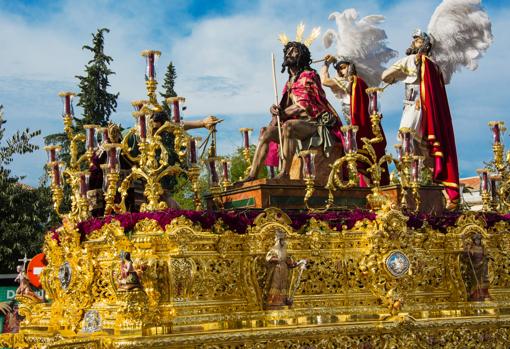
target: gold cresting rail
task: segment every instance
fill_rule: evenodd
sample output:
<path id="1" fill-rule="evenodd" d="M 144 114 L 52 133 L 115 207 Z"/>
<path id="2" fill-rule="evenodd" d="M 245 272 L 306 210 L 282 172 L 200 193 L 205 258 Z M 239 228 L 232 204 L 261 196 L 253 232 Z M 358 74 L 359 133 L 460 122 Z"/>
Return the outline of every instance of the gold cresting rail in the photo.
<path id="1" fill-rule="evenodd" d="M 328 222 L 312 219 L 299 232 L 293 229 L 289 217 L 279 209 L 267 209 L 257 217 L 245 234 L 239 234 L 218 221 L 211 229 L 205 229 L 184 217 L 178 217 L 163 229 L 155 220 L 146 219 L 139 222 L 128 236 L 116 219 L 81 239 L 75 223 L 67 221 L 58 230 L 59 242 L 48 232 L 43 249 L 48 263 L 40 278 L 48 299 L 46 303 L 19 295 L 19 313 L 24 316 L 19 333 L 1 335 L 0 345 L 15 348 L 232 348 L 236 347 L 249 348 L 385 348 L 476 347 L 488 342 L 494 348 L 510 347 L 510 256 L 506 252 L 510 243 L 510 223 L 501 221 L 490 227 L 475 213 L 463 214 L 445 233 L 425 225 L 419 229 L 410 229 L 401 211 L 389 210 L 379 213 L 375 220 L 359 220 L 354 227 L 336 230 L 329 227 Z M 140 276 L 140 286 L 126 291 L 119 280 L 122 276 L 120 256 L 129 251 L 134 268 Z M 283 287 L 287 299 L 282 306 L 273 295 L 277 287 Z M 275 250 L 279 251 L 280 269 L 271 268 Z M 471 295 L 487 293 L 484 301 L 468 301 Z M 306 260 L 306 269 L 293 267 L 298 260 Z"/>

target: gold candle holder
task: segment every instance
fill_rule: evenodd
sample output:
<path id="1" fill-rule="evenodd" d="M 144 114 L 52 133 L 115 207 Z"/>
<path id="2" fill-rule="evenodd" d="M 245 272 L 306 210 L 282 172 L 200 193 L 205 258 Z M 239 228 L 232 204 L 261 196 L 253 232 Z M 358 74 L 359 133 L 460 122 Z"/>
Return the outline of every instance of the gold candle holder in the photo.
<path id="1" fill-rule="evenodd" d="M 115 143 L 110 143 L 103 146 L 108 155 L 107 160 L 106 166 L 102 166 L 103 171 L 106 171 L 107 184 L 106 191 L 104 194 L 105 200 L 105 215 L 109 215 L 113 212 L 120 212 L 120 208 L 115 205 L 115 199 L 117 192 L 117 184 L 120 178 L 120 160 L 121 144 Z M 116 154 L 112 154 L 113 150 Z"/>
<path id="2" fill-rule="evenodd" d="M 489 179 L 489 171 L 486 167 L 481 169 L 477 169 L 477 173 L 479 174 L 480 178 L 480 193 L 482 200 L 482 210 L 485 212 L 490 211 L 491 207 L 491 198 L 489 186 L 490 186 Z"/>
<path id="3" fill-rule="evenodd" d="M 72 100 L 76 95 L 76 94 L 72 92 L 67 91 L 65 92 L 60 92 L 58 95 L 62 98 L 64 106 L 63 116 L 64 124 L 64 129 L 65 133 L 69 136 L 72 132 L 73 111 L 72 108 Z"/>
<path id="4" fill-rule="evenodd" d="M 223 191 L 225 191 L 232 186 L 232 184 L 229 179 L 229 171 L 228 167 L 230 163 L 231 162 L 226 159 L 222 159 L 221 161 L 222 169 L 222 176 L 221 187 Z"/>
<path id="5" fill-rule="evenodd" d="M 43 148 L 48 152 L 48 156 L 49 160 L 47 164 L 47 168 L 51 175 L 51 187 L 53 205 L 54 209 L 58 216 L 62 217 L 62 213 L 60 212 L 60 208 L 63 198 L 63 177 L 60 169 L 62 162 L 57 161 L 57 157 L 56 152 L 62 149 L 60 146 L 47 146 Z"/>
<path id="6" fill-rule="evenodd" d="M 100 125 L 88 124 L 87 125 L 83 125 L 84 130 L 85 128 L 86 136 L 86 159 L 87 157 L 89 163 L 89 167 L 92 166 L 92 159 L 96 150 L 97 146 L 96 133 L 97 132 L 101 129 Z"/>
<path id="7" fill-rule="evenodd" d="M 251 171 L 252 161 L 250 149 L 250 138 L 249 140 L 250 133 L 254 130 L 251 128 L 240 128 L 239 130 L 242 136 L 243 142 L 243 149 L 242 153 L 245 161 L 247 163 L 247 167 L 244 174 L 244 177 L 247 177 Z"/>
<path id="8" fill-rule="evenodd" d="M 200 190 L 199 178 L 200 172 L 200 168 L 196 165 L 192 165 L 188 170 L 188 176 L 191 182 L 193 194 L 194 194 L 194 198 L 193 198 L 195 209 L 196 210 L 198 211 L 203 209 L 202 200 L 201 201 Z"/>
<path id="9" fill-rule="evenodd" d="M 313 195 L 315 188 L 315 157 L 317 154 L 317 150 L 307 150 L 299 152 L 299 157 L 301 158 L 303 170 L 303 177 L 305 184 L 305 190 L 304 203 L 308 210 L 312 211 L 314 209 L 309 206 L 309 200 Z"/>
<path id="10" fill-rule="evenodd" d="M 77 197 L 78 215 L 80 220 L 87 220 L 90 216 L 90 208 L 89 201 L 87 197 L 87 193 L 88 187 L 86 177 L 91 174 L 87 171 L 81 171 L 76 173 L 79 189 L 79 195 L 76 195 Z"/>
<path id="11" fill-rule="evenodd" d="M 126 208 L 125 201 L 130 184 L 139 178 L 145 182 L 144 195 L 148 201 L 141 205 L 140 210 L 141 212 L 165 209 L 167 205 L 165 201 L 161 201 L 161 197 L 164 192 L 163 188 L 160 182 L 165 176 L 174 176 L 185 171 L 178 165 L 168 165 L 169 156 L 168 151 L 162 141 L 161 133 L 166 132 L 174 132 L 183 129 L 168 121 L 167 121 L 152 134 L 151 130 L 147 132 L 147 140 L 140 139 L 138 143 L 139 156 L 133 157 L 129 155 L 129 148 L 125 142 L 119 145 L 124 155 L 130 159 L 135 164 L 132 168 L 131 172 L 122 182 L 119 189 L 121 196 L 120 208 L 123 212 Z M 149 115 L 154 112 L 145 104 L 139 113 L 145 113 L 145 115 Z M 128 132 L 134 134 L 137 129 L 133 128 Z M 175 148 L 180 148 L 176 138 Z M 188 138 L 185 138 L 187 144 Z M 182 131 L 184 136 L 184 129 Z"/>

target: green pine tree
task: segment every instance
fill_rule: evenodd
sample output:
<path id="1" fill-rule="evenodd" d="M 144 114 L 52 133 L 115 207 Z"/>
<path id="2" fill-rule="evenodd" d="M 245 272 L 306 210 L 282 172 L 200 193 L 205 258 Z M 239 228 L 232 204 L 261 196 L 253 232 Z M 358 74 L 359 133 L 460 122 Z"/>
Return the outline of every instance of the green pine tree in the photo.
<path id="1" fill-rule="evenodd" d="M 179 96 L 178 95 L 175 90 L 175 80 L 177 77 L 176 71 L 172 61 L 170 62 L 167 68 L 163 82 L 162 87 L 165 91 L 159 94 L 163 97 L 163 107 L 170 117 L 171 115 L 171 109 L 166 102 L 166 98 Z"/>
<path id="2" fill-rule="evenodd" d="M 0 267 L 0 273 L 12 273 L 16 271 L 17 260 L 26 254 L 31 257 L 40 251 L 44 235 L 47 230 L 54 222 L 51 212 L 52 208 L 50 189 L 41 184 L 38 188 L 32 188 L 18 182 L 23 178 L 12 175 L 8 165 L 12 163 L 14 155 L 30 153 L 39 148 L 31 142 L 33 138 L 41 134 L 40 130 L 32 132 L 28 129 L 16 132 L 11 138 L 3 142 L 5 132 L 2 106 L 0 104 L 0 218 Z"/>
<path id="3" fill-rule="evenodd" d="M 83 118 L 75 117 L 76 124 L 74 128 L 74 132 L 83 132 L 83 125 L 90 124 L 96 124 L 104 126 L 108 124 L 111 113 L 116 111 L 117 104 L 117 100 L 119 93 L 115 94 L 110 93 L 106 90 L 110 85 L 108 77 L 115 73 L 108 68 L 113 59 L 111 57 L 104 54 L 104 32 L 110 32 L 107 28 L 97 29 L 97 34 L 92 34 L 93 39 L 92 42 L 93 46 L 84 45 L 83 48 L 93 52 L 94 56 L 85 67 L 86 76 L 76 76 L 79 80 L 79 84 L 80 92 L 78 93 L 79 101 L 77 105 L 83 107 Z M 62 150 L 60 154 L 60 160 L 67 162 L 69 159 L 69 141 L 65 133 L 48 134 L 44 139 L 46 144 L 62 145 Z"/>
<path id="4" fill-rule="evenodd" d="M 108 67 L 113 59 L 104 53 L 104 33 L 110 31 L 106 28 L 102 28 L 92 35 L 92 46 L 86 45 L 81 47 L 93 53 L 93 57 L 85 67 L 85 76 L 76 76 L 79 80 L 79 101 L 77 105 L 83 107 L 83 118 L 75 117 L 74 133 L 84 133 L 83 125 L 90 124 L 94 124 L 105 126 L 108 124 L 111 113 L 116 111 L 118 94 L 109 93 L 107 89 L 110 85 L 109 80 L 109 75 L 116 74 Z M 68 163 L 70 158 L 69 151 L 70 144 L 67 135 L 63 133 L 50 134 L 44 138 L 46 144 L 61 145 L 62 149 L 59 155 L 60 160 Z M 64 199 L 61 208 L 64 212 L 70 209 L 70 189 L 67 182 L 64 187 Z M 81 154 L 85 149 L 82 143 L 79 150 Z"/>
<path id="5" fill-rule="evenodd" d="M 175 86 L 175 80 L 177 77 L 175 67 L 171 61 L 167 67 L 162 86 L 164 92 L 160 92 L 161 97 L 163 97 L 162 107 L 169 117 L 171 117 L 172 113 L 171 107 L 166 103 L 166 98 L 172 97 L 176 97 L 177 95 L 174 88 Z M 172 145 L 168 147 L 169 155 L 169 164 L 172 165 L 180 162 L 177 154 L 173 146 L 175 137 L 170 133 L 166 133 L 164 137 L 167 139 L 165 144 Z M 179 178 L 173 177 L 166 177 L 163 181 L 164 188 L 169 190 L 173 193 L 179 191 L 178 187 Z M 186 176 L 181 174 L 181 183 Z"/>
<path id="6" fill-rule="evenodd" d="M 110 85 L 109 80 L 109 76 L 115 74 L 109 67 L 113 59 L 104 53 L 104 34 L 109 32 L 108 28 L 97 29 L 96 34 L 92 34 L 92 46 L 85 45 L 81 48 L 88 50 L 93 53 L 93 57 L 85 67 L 85 76 L 76 76 L 79 80 L 79 84 L 80 92 L 78 93 L 79 101 L 77 105 L 83 107 L 83 118 L 76 120 L 79 127 L 88 124 L 96 124 L 106 126 L 112 112 L 116 111 L 117 104 L 117 100 L 119 93 L 115 94 L 109 93 L 107 90 Z"/>

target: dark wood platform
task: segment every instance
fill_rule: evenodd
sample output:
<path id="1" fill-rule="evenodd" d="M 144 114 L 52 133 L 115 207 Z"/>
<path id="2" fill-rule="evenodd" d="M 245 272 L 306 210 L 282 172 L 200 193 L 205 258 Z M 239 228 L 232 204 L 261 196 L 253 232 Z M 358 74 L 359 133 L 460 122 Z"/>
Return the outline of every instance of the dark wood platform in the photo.
<path id="1" fill-rule="evenodd" d="M 253 181 L 235 184 L 219 195 L 224 209 L 237 209 L 277 207 L 282 209 L 305 210 L 304 199 L 306 186 L 303 180 L 259 179 Z M 356 187 L 335 191 L 334 196 L 334 208 L 342 209 L 367 208 L 367 195 L 371 193 L 371 189 Z M 437 214 L 444 211 L 445 201 L 441 186 L 424 186 L 420 189 L 421 201 L 420 212 L 433 213 Z M 329 192 L 321 186 L 316 186 L 314 194 L 309 201 L 310 206 L 317 208 L 325 206 Z M 390 185 L 382 188 L 382 193 L 390 198 L 393 202 L 398 203 L 401 199 L 402 191 L 400 185 Z M 215 208 L 211 195 L 206 195 L 207 204 L 209 209 Z M 413 201 L 410 197 L 408 201 L 413 210 Z"/>

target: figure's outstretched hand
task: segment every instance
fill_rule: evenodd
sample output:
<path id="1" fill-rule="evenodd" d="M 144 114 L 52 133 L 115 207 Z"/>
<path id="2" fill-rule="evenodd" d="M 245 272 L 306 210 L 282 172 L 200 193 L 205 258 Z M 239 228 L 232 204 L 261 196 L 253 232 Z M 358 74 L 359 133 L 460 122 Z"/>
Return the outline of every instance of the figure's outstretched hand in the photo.
<path id="1" fill-rule="evenodd" d="M 209 129 L 209 130 L 215 126 L 217 124 L 222 121 L 214 116 L 208 116 L 202 120 L 203 124 L 203 127 Z"/>
<path id="2" fill-rule="evenodd" d="M 327 54 L 324 58 L 324 63 L 327 67 L 328 66 L 332 63 L 335 63 L 336 62 L 336 58 L 334 56 Z"/>

